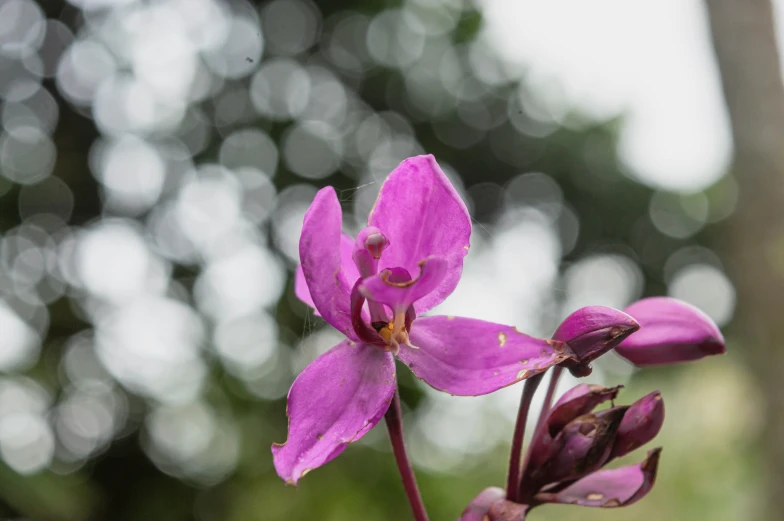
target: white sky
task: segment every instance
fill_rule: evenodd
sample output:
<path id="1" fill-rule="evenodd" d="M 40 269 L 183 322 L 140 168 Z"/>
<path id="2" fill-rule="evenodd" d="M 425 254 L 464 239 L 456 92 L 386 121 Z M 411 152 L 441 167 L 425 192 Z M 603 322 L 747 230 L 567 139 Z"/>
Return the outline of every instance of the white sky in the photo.
<path id="1" fill-rule="evenodd" d="M 654 187 L 683 191 L 699 190 L 712 184 L 727 169 L 731 148 L 728 120 L 721 95 L 717 68 L 713 57 L 706 14 L 702 0 L 547 0 L 483 0 L 489 38 L 510 61 L 523 65 L 545 94 L 559 88 L 564 91 L 567 104 L 588 114 L 604 117 L 626 112 L 627 117 L 620 144 L 621 157 L 633 176 Z"/>

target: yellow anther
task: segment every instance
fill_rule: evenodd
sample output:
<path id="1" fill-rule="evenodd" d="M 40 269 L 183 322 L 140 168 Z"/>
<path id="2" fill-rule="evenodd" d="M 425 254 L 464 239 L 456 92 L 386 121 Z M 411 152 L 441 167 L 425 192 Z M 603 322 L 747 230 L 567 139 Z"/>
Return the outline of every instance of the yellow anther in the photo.
<path id="1" fill-rule="evenodd" d="M 405 316 L 405 312 L 397 312 L 395 316 L 394 320 L 382 325 L 374 324 L 379 334 L 388 346 L 390 346 L 395 353 L 399 350 L 399 346 L 402 344 L 412 348 L 417 348 L 411 345 L 406 328 Z"/>
<path id="2" fill-rule="evenodd" d="M 390 321 L 389 323 L 384 326 L 378 331 L 379 335 L 383 338 L 386 343 L 389 344 L 392 336 L 394 322 Z"/>

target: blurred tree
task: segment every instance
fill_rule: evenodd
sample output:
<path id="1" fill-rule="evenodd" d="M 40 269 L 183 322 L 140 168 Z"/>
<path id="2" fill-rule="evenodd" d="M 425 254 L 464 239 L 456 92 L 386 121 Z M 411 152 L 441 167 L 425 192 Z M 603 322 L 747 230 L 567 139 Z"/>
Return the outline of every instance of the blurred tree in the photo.
<path id="1" fill-rule="evenodd" d="M 736 323 L 739 344 L 762 389 L 764 400 L 763 461 L 767 485 L 765 511 L 761 519 L 778 519 L 784 510 L 784 422 L 784 378 L 784 322 L 781 317 L 784 295 L 784 85 L 781 78 L 781 62 L 777 47 L 774 16 L 770 0 L 751 0 L 744 2 L 729 0 L 707 0 L 714 47 L 718 61 L 725 97 L 731 120 L 735 151 L 734 172 L 739 188 L 739 198 L 736 211 L 727 223 L 726 257 L 738 292 Z"/>

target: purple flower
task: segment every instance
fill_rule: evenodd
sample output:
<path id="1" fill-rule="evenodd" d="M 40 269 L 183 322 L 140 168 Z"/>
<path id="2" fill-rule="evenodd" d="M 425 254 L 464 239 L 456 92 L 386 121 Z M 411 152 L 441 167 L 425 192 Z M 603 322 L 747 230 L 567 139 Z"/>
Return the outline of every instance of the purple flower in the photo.
<path id="1" fill-rule="evenodd" d="M 638 464 L 614 469 L 603 468 L 612 460 L 640 447 L 655 437 L 661 427 L 664 417 L 664 404 L 658 391 L 645 396 L 630 406 L 615 406 L 593 413 L 598 405 L 617 396 L 620 387 L 610 388 L 593 385 L 580 384 L 565 394 L 550 410 L 542 428 L 538 429 L 528 451 L 527 463 L 524 469 L 517 501 L 506 500 L 502 489 L 488 488 L 471 502 L 459 521 L 487 520 L 492 521 L 523 521 L 528 511 L 547 502 L 609 508 L 629 505 L 644 497 L 654 485 L 661 448 L 650 451 L 644 461 Z"/>
<path id="2" fill-rule="evenodd" d="M 529 337 L 512 327 L 460 317 L 420 316 L 444 300 L 456 287 L 469 246 L 471 223 L 466 207 L 432 156 L 418 156 L 404 161 L 385 181 L 365 227 L 354 240 L 343 234 L 341 208 L 333 187 L 319 191 L 305 216 L 300 242 L 301 265 L 295 281 L 295 294 L 347 338 L 311 363 L 296 379 L 288 393 L 288 442 L 272 447 L 275 469 L 285 481 L 295 484 L 307 472 L 330 461 L 377 424 L 384 415 L 396 390 L 394 354 L 429 386 L 456 395 L 483 395 L 537 374 L 565 359 L 563 343 Z"/>
<path id="3" fill-rule="evenodd" d="M 672 298 L 662 297 L 651 297 L 636 302 L 623 310 L 640 323 L 640 331 L 622 341 L 616 349 L 617 353 L 638 366 L 665 365 L 697 360 L 710 355 L 722 354 L 726 352 L 725 340 L 717 326 L 708 316 L 694 306 Z"/>

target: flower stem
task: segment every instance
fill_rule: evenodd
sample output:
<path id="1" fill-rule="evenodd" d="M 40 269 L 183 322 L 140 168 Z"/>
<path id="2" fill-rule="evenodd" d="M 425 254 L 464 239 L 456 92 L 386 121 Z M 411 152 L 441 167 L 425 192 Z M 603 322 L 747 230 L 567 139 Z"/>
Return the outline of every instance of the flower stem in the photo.
<path id="1" fill-rule="evenodd" d="M 529 378 L 525 383 L 522 393 L 515 426 L 510 454 L 508 475 L 507 480 L 507 500 L 514 502 L 517 498 L 521 473 L 521 469 L 520 465 L 526 424 L 531 402 L 537 388 L 543 377 L 543 373 Z"/>
<path id="2" fill-rule="evenodd" d="M 562 372 L 562 368 L 559 366 L 554 366 L 545 396 L 541 411 L 536 426 L 536 431 L 543 427 L 550 410 L 558 381 Z"/>
<path id="3" fill-rule="evenodd" d="M 548 385 L 540 413 L 534 432 L 533 439 L 535 440 L 539 437 L 541 430 L 545 428 L 546 420 L 550 411 L 557 384 L 562 372 L 562 367 L 556 365 L 552 371 L 551 377 Z M 526 455 L 525 460 L 520 471 L 517 483 L 519 488 L 515 491 L 518 500 L 523 498 L 523 491 L 522 489 L 524 484 L 522 480 L 529 462 L 530 456 L 530 451 Z"/>
<path id="4" fill-rule="evenodd" d="M 392 403 L 385 415 L 385 419 L 393 451 L 405 492 L 408 498 L 414 517 L 415 521 L 428 521 L 428 517 L 418 488 L 413 470 L 406 451 L 403 433 L 401 405 L 398 391 L 396 390 L 394 394 Z"/>

